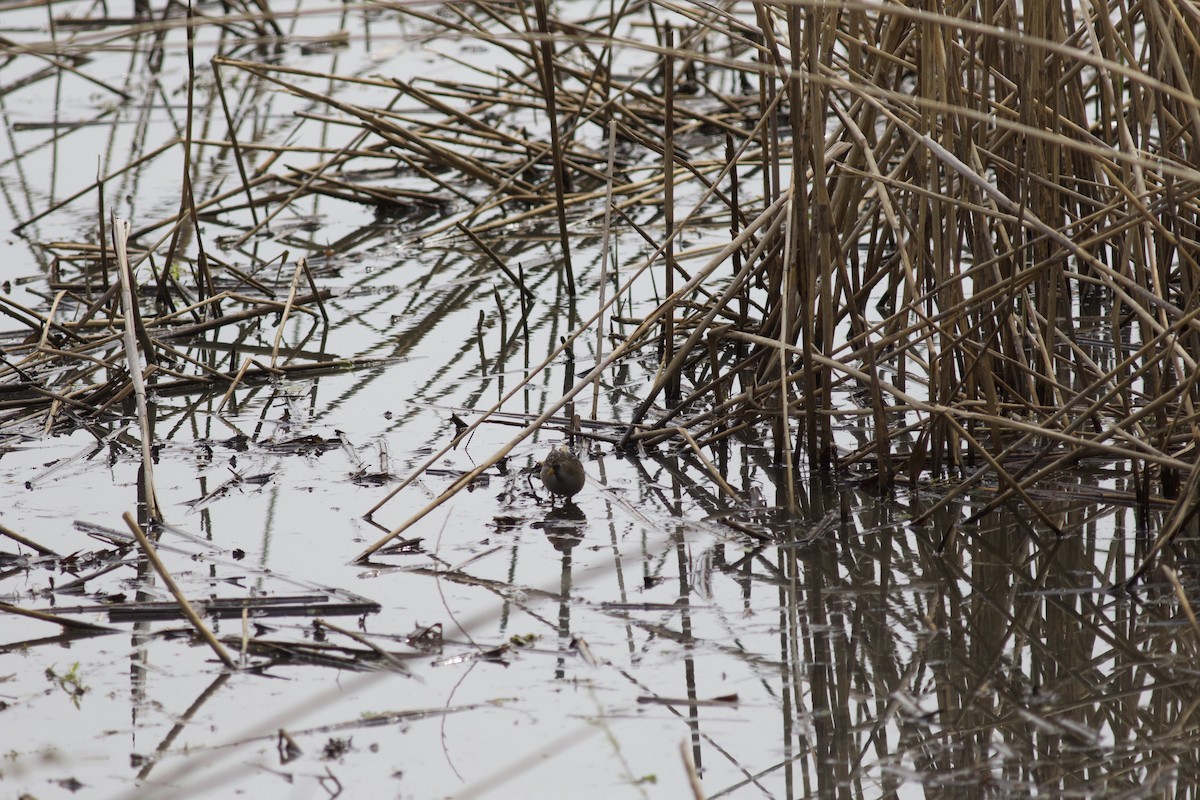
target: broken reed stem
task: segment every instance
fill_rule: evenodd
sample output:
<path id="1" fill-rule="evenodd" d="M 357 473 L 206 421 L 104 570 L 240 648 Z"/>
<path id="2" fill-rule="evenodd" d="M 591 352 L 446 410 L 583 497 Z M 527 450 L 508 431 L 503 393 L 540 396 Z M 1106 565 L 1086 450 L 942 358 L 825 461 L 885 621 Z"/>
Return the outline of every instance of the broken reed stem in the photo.
<path id="1" fill-rule="evenodd" d="M 572 299 L 576 294 L 568 227 L 564 200 L 567 178 L 557 118 L 556 101 L 557 88 L 553 47 L 547 17 L 547 0 L 535 0 L 535 11 L 539 33 L 541 58 L 534 54 L 535 59 L 538 63 L 551 140 L 552 173 L 561 247 L 568 294 Z"/>
<path id="2" fill-rule="evenodd" d="M 252 364 L 258 363 L 251 357 L 245 357 L 236 374 L 230 382 L 228 388 L 216 407 L 215 413 L 220 414 L 244 378 L 245 374 Z M 272 369 L 258 364 L 260 368 L 269 371 Z"/>
<path id="3" fill-rule="evenodd" d="M 460 221 L 455 223 L 455 227 L 467 236 L 509 279 L 521 294 L 521 303 L 523 312 L 527 304 L 531 304 L 536 298 L 532 291 L 525 286 L 523 281 L 516 275 L 511 270 L 487 244 L 467 226 Z"/>
<path id="4" fill-rule="evenodd" d="M 616 147 L 616 119 L 610 119 L 608 126 L 607 155 L 607 174 L 600 263 L 600 275 L 598 289 L 598 306 L 602 309 L 607 307 L 606 298 L 608 283 L 608 272 L 613 233 L 611 223 L 613 178 Z M 604 355 L 604 345 L 606 325 L 602 312 L 596 324 L 596 339 L 595 350 L 597 359 L 602 359 Z M 593 386 L 591 417 L 593 421 L 597 419 L 601 381 L 601 375 L 597 374 Z"/>
<path id="5" fill-rule="evenodd" d="M 684 770 L 688 779 L 688 785 L 691 791 L 693 800 L 704 800 L 708 795 L 698 774 L 692 757 L 688 740 L 686 738 L 680 740 L 679 748 Z"/>
<path id="6" fill-rule="evenodd" d="M 298 260 L 289 285 L 288 295 L 281 313 L 279 322 L 276 327 L 276 333 L 272 347 L 270 364 L 271 368 L 275 368 L 278 360 L 278 352 L 282 341 L 288 318 L 296 299 L 297 291 L 301 276 L 307 272 L 307 258 L 302 255 Z"/>
<path id="7" fill-rule="evenodd" d="M 385 663 L 395 671 L 406 675 L 413 676 L 405 664 L 394 654 L 388 651 L 361 634 L 330 623 L 323 619 L 318 619 L 313 622 L 315 627 L 329 630 L 347 637 L 359 643 L 373 651 Z"/>
<path id="8" fill-rule="evenodd" d="M 235 671 L 238 667 L 236 662 L 195 611 L 159 557 L 157 551 L 133 516 L 128 512 L 124 512 L 123 518 L 150 562 L 180 606 L 181 610 L 197 632 L 227 668 Z"/>
<path id="9" fill-rule="evenodd" d="M 137 415 L 140 429 L 141 451 L 141 468 L 144 500 L 148 518 L 161 523 L 161 515 L 157 500 L 153 472 L 152 442 L 153 430 L 150 426 L 145 386 L 134 327 L 137 316 L 133 292 L 135 280 L 128 258 L 127 245 L 131 226 L 128 220 L 116 217 L 114 212 L 110 219 L 114 250 L 117 260 L 124 317 L 123 336 L 127 368 L 136 403 Z"/>
<path id="10" fill-rule="evenodd" d="M 315 299 L 322 319 L 327 326 L 330 321 L 328 313 L 324 305 L 322 292 L 318 290 L 315 279 L 313 275 L 306 257 L 302 257 L 301 262 L 303 266 L 303 270 L 311 293 L 308 297 Z"/>
<path id="11" fill-rule="evenodd" d="M 0 523 L 0 535 L 4 536 L 18 543 L 30 548 L 42 556 L 47 556 L 57 558 L 62 558 L 59 554 L 53 550 L 43 546 Z"/>
<path id="12" fill-rule="evenodd" d="M 740 498 L 736 491 L 726 482 L 710 459 L 705 455 L 697 442 L 686 428 L 676 426 L 675 431 L 686 441 L 719 488 L 728 495 L 734 503 L 740 503 Z"/>
<path id="13" fill-rule="evenodd" d="M 229 107 L 221 74 L 221 64 L 214 62 L 211 67 L 215 85 L 226 122 L 229 141 L 242 186 L 247 198 L 247 203 L 253 225 L 258 225 L 258 220 L 256 204 L 250 187 L 242 151 L 238 140 L 234 119 Z"/>
<path id="14" fill-rule="evenodd" d="M 9 613 L 59 625 L 66 631 L 71 631 L 79 633 L 117 633 L 118 629 L 106 627 L 83 621 L 32 609 L 28 609 L 6 603 L 0 601 L 0 612 Z"/>
<path id="15" fill-rule="evenodd" d="M 664 107 L 663 162 L 664 169 L 663 204 L 665 235 L 664 263 L 665 269 L 665 290 L 667 297 L 674 294 L 675 278 L 674 243 L 675 238 L 674 193 L 675 174 L 674 121 L 674 32 L 668 23 L 664 30 L 663 83 L 665 99 Z M 674 310 L 663 316 L 662 351 L 660 363 L 663 369 L 674 360 Z M 680 391 L 680 373 L 676 370 L 666 372 L 665 398 L 668 405 L 677 405 Z"/>
<path id="16" fill-rule="evenodd" d="M 786 345 L 790 342 L 791 302 L 793 295 L 793 279 L 796 269 L 796 242 L 795 217 L 793 209 L 799 187 L 794 181 L 790 187 L 788 212 L 785 216 L 784 247 L 785 252 L 781 279 L 782 289 L 779 297 L 781 330 L 775 353 L 777 357 L 775 368 L 781 378 L 788 375 L 789 352 Z M 784 468 L 786 488 L 787 507 L 793 514 L 799 510 L 795 484 L 795 467 L 791 436 L 791 416 L 788 412 L 792 390 L 789 381 L 780 380 L 777 398 L 781 412 L 774 426 L 774 440 L 776 459 Z M 807 334 L 802 332 L 801 337 L 805 345 L 800 351 L 806 388 L 812 388 L 813 361 L 809 347 Z M 810 434 L 813 429 L 812 422 L 815 417 L 811 412 L 804 415 Z M 807 395 L 809 402 L 815 401 L 815 395 L 811 393 Z M 809 437 L 811 458 L 811 438 Z"/>

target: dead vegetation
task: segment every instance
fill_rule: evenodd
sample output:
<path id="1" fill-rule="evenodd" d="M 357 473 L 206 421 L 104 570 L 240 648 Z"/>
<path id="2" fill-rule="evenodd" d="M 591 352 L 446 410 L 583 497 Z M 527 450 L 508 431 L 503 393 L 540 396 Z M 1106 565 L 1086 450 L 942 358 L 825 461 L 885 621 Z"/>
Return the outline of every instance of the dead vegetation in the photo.
<path id="1" fill-rule="evenodd" d="M 945 587 L 901 609 L 934 631 L 974 601 L 983 624 L 1022 642 L 1072 642 L 1083 614 L 1096 619 L 1082 664 L 1048 663 L 1077 700 L 1111 692 L 1078 729 L 1066 713 L 1029 713 L 1014 738 L 1080 740 L 1063 751 L 1098 772 L 1100 731 L 1168 728 L 1189 700 L 1187 672 L 1145 665 L 1144 649 L 1176 655 L 1171 601 L 1134 611 L 1053 584 L 1055 548 L 1078 548 L 1096 586 L 1134 582 L 1167 544 L 1194 525 L 1200 495 L 1195 410 L 1199 335 L 1196 251 L 1200 13 L 1184 2 L 1058 8 L 1048 4 L 962 4 L 953 16 L 886 2 L 623 3 L 583 20 L 545 3 L 368 3 L 345 11 L 404 26 L 404 41 L 424 38 L 455 64 L 454 74 L 405 79 L 362 65 L 342 73 L 300 68 L 285 48 L 338 51 L 346 34 L 295 35 L 290 27 L 306 15 L 255 5 L 166 5 L 125 20 L 90 6 L 83 17 L 54 17 L 55 38 L 35 45 L 3 42 L 11 88 L 65 69 L 117 104 L 135 94 L 85 70 L 89 53 L 118 48 L 150 61 L 168 33 L 221 38 L 220 56 L 193 65 L 182 93 L 161 92 L 177 134 L 26 213 L 18 231 L 41 244 L 49 291 L 36 309 L 0 294 L 0 311 L 17 327 L 0 341 L 0 436 L 91 431 L 90 456 L 112 447 L 140 458 L 139 523 L 161 534 L 150 451 L 182 417 L 156 398 L 207 398 L 215 420 L 253 384 L 381 365 L 381 359 L 329 355 L 323 338 L 340 323 L 325 308 L 338 257 L 389 226 L 413 230 L 491 269 L 499 351 L 484 351 L 483 323 L 457 355 L 474 356 L 488 380 L 532 333 L 557 343 L 491 406 L 453 419 L 456 435 L 396 483 L 385 462 L 352 476 L 366 485 L 395 483 L 367 515 L 424 476 L 450 486 L 358 555 L 358 561 L 425 554 L 422 536 L 401 536 L 462 489 L 505 477 L 494 468 L 537 431 L 552 427 L 654 458 L 693 497 L 716 497 L 705 510 L 747 544 L 735 558 L 694 566 L 702 581 L 718 575 L 788 593 L 799 627 L 828 628 L 825 608 L 796 598 L 797 572 L 845 599 L 856 591 L 853 570 L 825 553 L 764 557 L 764 547 L 796 520 L 806 477 L 829 475 L 871 490 L 910 486 L 940 499 L 912 507 L 936 535 L 903 565 L 887 547 L 893 520 L 882 515 L 854 545 L 910 586 L 941 575 Z M 404 673 L 414 653 L 442 655 L 441 625 L 370 638 L 324 618 L 374 613 L 379 604 L 325 587 L 283 585 L 272 597 L 210 596 L 198 608 L 209 618 L 243 618 L 241 635 L 213 636 L 193 612 L 195 628 L 224 663 L 295 664 Z M 961 662 L 962 674 L 940 685 L 980 752 L 990 752 L 997 717 L 1024 713 L 1036 688 L 935 636 L 914 647 L 914 661 Z M 958 593 L 991 580 L 939 556 L 963 524 L 959 505 L 970 491 L 985 563 L 1039 523 L 1030 573 L 1004 574 L 1019 605 L 996 610 Z M 123 531 L 87 529 L 104 550 L 61 555 L 24 532 L 0 526 L 0 535 L 38 554 L 4 559 L 7 576 L 52 564 L 77 576 L 62 592 L 122 567 L 149 573 Z M 72 617 L 103 613 L 113 625 L 179 618 L 186 602 L 110 598 L 49 613 L 3 604 L 1 610 L 59 624 L 62 635 L 12 649 L 113 632 Z M 1159 537 L 1106 557 L 1092 538 L 1042 536 L 1095 523 L 1078 503 L 1135 507 L 1142 520 L 1168 509 Z M 779 470 L 780 509 L 755 508 L 730 474 L 729 442 L 767 440 Z M 888 702 L 904 707 L 904 744 L 930 774 L 961 758 L 903 687 Z M 132 224 L 107 211 L 147 167 L 176 170 L 179 198 Z M 467 470 L 439 471 L 439 460 L 484 424 L 515 426 L 511 441 Z M 886 634 L 878 654 L 849 647 L 824 708 L 844 713 L 842 691 L 864 673 L 892 678 Z M 480 281 L 469 274 L 430 301 L 409 300 L 392 313 L 436 320 L 468 305 Z M 369 208 L 374 224 L 337 241 L 323 240 L 318 201 Z M 683 606 L 628 603 L 588 609 L 657 638 L 678 633 L 632 612 L 683 613 Z M 565 360 L 571 380 L 533 414 L 505 404 Z M 867 745 L 847 719 L 833 734 L 846 786 L 862 778 Z M 514 584 L 471 576 L 466 561 L 409 572 L 508 598 Z M 1167 713 L 1155 721 L 1116 687 L 1116 672 L 1131 684 L 1161 682 Z M 42 224 L 87 205 L 90 232 L 71 239 L 41 237 Z M 791 545 L 848 529 L 846 509 L 821 508 Z M 1131 477 L 1121 487 L 1063 488 L 1055 478 L 1076 467 L 1083 484 L 1105 467 Z M 503 660 L 510 645 L 457 642 L 445 660 Z M 1171 749 L 1141 740 L 1124 755 L 1131 783 L 1144 754 L 1175 770 Z M 340 440 L 300 438 L 255 444 L 289 454 L 340 448 Z M 188 505 L 198 510 L 267 475 L 237 474 Z M 846 613 L 856 636 L 880 623 L 864 594 Z M 528 242 L 553 243 L 552 269 L 529 264 Z M 350 721 L 342 731 L 470 706 Z M 247 435 L 230 423 L 231 440 L 200 445 L 245 449 Z M 396 357 L 421 336 L 419 324 L 395 337 Z M 1171 590 L 1195 627 L 1183 584 L 1170 572 Z M 567 307 L 568 330 L 547 323 L 550 305 Z M 979 687 L 1000 685 L 994 709 L 982 709 Z M 287 94 L 301 109 L 273 116 L 270 104 Z M 289 248 L 284 257 L 261 257 L 264 241 Z M 313 625 L 267 624 L 321 612 Z M 568 607 L 568 591 L 534 596 Z M 1023 509 L 1010 520 L 988 513 L 1000 507 Z"/>
<path id="2" fill-rule="evenodd" d="M 1165 538 L 1194 515 L 1197 337 L 1195 96 L 1200 18 L 1189 4 L 1114 6 L 1108 16 L 1039 6 L 1018 19 L 1012 6 L 965 5 L 956 16 L 879 3 L 620 4 L 589 20 L 561 20 L 542 4 L 374 4 L 443 42 L 455 38 L 498 53 L 511 65 L 498 70 L 461 62 L 476 80 L 314 73 L 276 59 L 266 42 L 280 19 L 257 12 L 220 18 L 168 5 L 162 21 L 72 20 L 80 32 L 42 48 L 8 48 L 11 59 L 70 59 L 94 46 L 171 29 L 236 31 L 258 46 L 208 63 L 203 104 L 192 79 L 180 137 L 161 150 L 183 154 L 180 212 L 131 232 L 141 310 L 127 321 L 117 304 L 116 259 L 102 218 L 94 242 L 50 244 L 53 295 L 41 312 L 0 301 L 28 333 L 4 348 L 2 426 L 39 420 L 46 429 L 114 411 L 132 392 L 117 331 L 131 324 L 154 392 L 227 390 L 243 379 L 333 366 L 271 356 L 218 368 L 177 348 L 220 326 L 291 313 L 321 319 L 319 280 L 300 257 L 289 281 L 263 279 L 273 264 L 229 259 L 314 195 L 368 205 L 388 220 L 426 220 L 485 252 L 512 288 L 496 297 L 500 310 L 520 305 L 523 326 L 536 299 L 519 267 L 497 253 L 505 234 L 523 225 L 553 224 L 569 296 L 575 296 L 578 234 L 601 237 L 605 261 L 590 279 L 612 288 L 544 364 L 594 339 L 596 367 L 546 412 L 553 415 L 591 384 L 596 397 L 608 371 L 637 353 L 655 352 L 659 367 L 629 419 L 611 420 L 621 445 L 679 444 L 696 453 L 719 454 L 724 438 L 768 432 L 791 489 L 800 471 L 848 470 L 879 485 L 952 478 L 945 502 L 985 482 L 1001 488 L 984 512 L 1015 499 L 1055 526 L 1030 493 L 1044 477 L 1091 456 L 1124 462 L 1135 472 L 1141 509 L 1158 495 L 1179 500 Z M 275 90 L 304 98 L 296 130 L 319 124 L 324 145 L 289 144 L 246 129 L 253 101 Z M 632 264 L 608 246 L 616 229 L 637 231 L 647 251 Z M 661 302 L 648 313 L 622 311 L 621 300 L 652 279 Z M 192 235 L 197 224 L 228 228 L 221 257 Z M 236 187 L 206 179 L 195 164 L 224 164 Z M 98 199 L 130 163 L 81 191 Z M 629 17 L 643 21 L 638 41 L 613 35 Z M 333 34 L 308 46 L 338 47 Z M 546 422 L 536 417 L 513 444 Z M 206 107 L 202 133 L 193 114 Z"/>

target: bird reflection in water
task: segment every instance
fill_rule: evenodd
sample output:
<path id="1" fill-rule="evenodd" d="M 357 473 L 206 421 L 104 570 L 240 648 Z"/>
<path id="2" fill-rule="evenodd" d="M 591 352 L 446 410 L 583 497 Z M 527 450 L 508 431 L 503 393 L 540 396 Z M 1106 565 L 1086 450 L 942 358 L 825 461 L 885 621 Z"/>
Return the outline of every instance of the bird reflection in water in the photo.
<path id="1" fill-rule="evenodd" d="M 582 509 L 569 501 L 561 505 L 550 509 L 541 521 L 533 523 L 533 527 L 541 529 L 552 546 L 561 553 L 559 600 L 558 634 L 562 642 L 572 642 L 571 623 L 572 563 L 572 550 L 583 541 L 587 523 L 586 517 Z M 555 672 L 556 679 L 564 678 L 566 671 L 566 656 L 559 657 Z"/>
<path id="2" fill-rule="evenodd" d="M 586 528 L 586 516 L 581 508 L 569 502 L 549 510 L 542 521 L 533 523 L 533 527 L 541 529 L 554 548 L 565 555 L 584 539 Z"/>

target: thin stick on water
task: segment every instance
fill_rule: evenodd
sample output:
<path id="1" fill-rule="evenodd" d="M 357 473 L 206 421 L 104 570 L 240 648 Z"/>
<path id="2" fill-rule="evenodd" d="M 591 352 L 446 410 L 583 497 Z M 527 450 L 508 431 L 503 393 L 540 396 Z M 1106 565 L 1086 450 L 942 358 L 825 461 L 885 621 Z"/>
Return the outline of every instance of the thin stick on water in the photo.
<path id="1" fill-rule="evenodd" d="M 237 663 L 196 612 L 159 557 L 156 549 L 135 519 L 129 512 L 124 512 L 123 518 L 150 562 L 180 606 L 181 610 L 195 629 L 224 664 L 231 669 L 237 669 Z"/>

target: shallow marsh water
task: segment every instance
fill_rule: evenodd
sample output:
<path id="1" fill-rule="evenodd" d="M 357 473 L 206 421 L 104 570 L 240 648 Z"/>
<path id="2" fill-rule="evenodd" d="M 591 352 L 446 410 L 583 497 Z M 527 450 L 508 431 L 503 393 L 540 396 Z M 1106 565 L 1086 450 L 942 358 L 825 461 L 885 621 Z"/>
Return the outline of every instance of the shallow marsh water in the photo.
<path id="1" fill-rule="evenodd" d="M 76 561 L 15 561 L 1 572 L 0 600 L 114 628 L 109 634 L 63 639 L 56 624 L 5 614 L 0 648 L 0 787 L 10 797 L 328 797 L 340 787 L 348 797 L 689 797 L 689 761 L 706 797 L 1197 796 L 1195 641 L 1166 584 L 1155 579 L 1132 595 L 1106 592 L 1135 568 L 1158 517 L 1135 519 L 1130 475 L 1111 462 L 1064 475 L 1049 508 L 1064 535 L 1054 536 L 1016 506 L 963 526 L 986 492 L 918 527 L 908 523 L 940 497 L 935 484 L 878 493 L 845 474 L 799 481 L 800 513 L 789 514 L 769 439 L 732 441 L 716 461 L 745 503 L 730 504 L 689 451 L 622 452 L 602 441 L 583 444 L 590 481 L 568 512 L 533 493 L 525 470 L 565 433 L 550 424 L 482 478 L 408 531 L 412 551 L 352 559 L 514 436 L 513 426 L 488 423 L 367 520 L 363 514 L 456 433 L 452 413 L 464 418 L 498 400 L 597 306 L 600 242 L 586 226 L 573 252 L 578 292 L 569 298 L 551 226 L 508 226 L 492 245 L 522 267 L 536 299 L 524 331 L 517 291 L 466 241 L 445 228 L 453 207 L 395 222 L 327 196 L 288 210 L 269 235 L 221 249 L 246 228 L 246 219 L 205 219 L 199 235 L 232 264 L 308 254 L 321 284 L 335 289 L 329 324 L 290 321 L 285 337 L 308 352 L 378 361 L 356 370 L 242 388 L 221 408 L 221 394 L 156 398 L 156 480 L 168 525 L 159 543 L 167 563 L 192 599 L 278 598 L 295 604 L 287 615 L 209 617 L 217 634 L 308 646 L 312 663 L 256 651 L 237 672 L 224 671 L 178 617 L 120 619 L 122 603 L 171 599 L 133 549 L 116 571 L 93 574 L 139 501 L 137 449 L 114 437 L 98 446 L 95 430 L 44 436 L 38 420 L 3 432 L 1 523 Z M 186 71 L 184 35 L 168 34 L 161 74 L 146 69 L 141 52 L 93 55 L 89 73 L 126 86 L 143 102 L 120 105 L 78 76 L 28 65 L 29 84 L 5 94 L 4 225 L 8 229 L 92 181 L 179 134 Z M 444 37 L 388 11 L 315 8 L 293 20 L 292 41 L 349 30 L 349 42 L 329 49 L 288 44 L 280 57 L 307 70 L 355 75 L 474 76 L 464 62 L 494 55 L 477 42 Z M 6 239 L 2 275 L 17 303 L 47 309 L 49 258 L 41 243 L 95 237 L 93 193 Z M 352 134 L 292 115 L 320 111 L 306 100 L 254 84 L 238 86 L 262 140 L 338 148 Z M 182 162 L 171 148 L 107 188 L 109 199 L 137 225 L 176 211 Z M 596 359 L 591 340 L 546 370 L 504 408 L 519 420 L 538 413 Z M 605 379 L 598 418 L 626 420 L 655 369 L 649 353 Z M 0 16 L 12 36 L 46 39 L 45 11 L 86 13 L 82 3 Z M 276 329 L 265 323 L 245 341 L 212 340 L 206 350 L 269 353 Z M 403 667 L 361 670 L 364 640 L 395 653 Z M 234 178 L 230 164 L 216 162 L 196 191 L 209 195 Z M 218 43 L 215 28 L 200 28 L 199 78 Z M 640 238 L 624 229 L 617 243 L 623 258 L 646 254 Z M 202 104 L 216 139 L 225 126 L 211 91 Z M 633 317 L 653 307 L 650 288 L 622 310 Z M 768 536 L 753 539 L 722 523 L 730 517 Z M 1115 499 L 1096 503 L 1097 485 Z"/>

